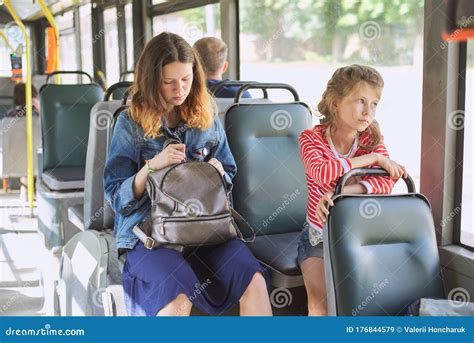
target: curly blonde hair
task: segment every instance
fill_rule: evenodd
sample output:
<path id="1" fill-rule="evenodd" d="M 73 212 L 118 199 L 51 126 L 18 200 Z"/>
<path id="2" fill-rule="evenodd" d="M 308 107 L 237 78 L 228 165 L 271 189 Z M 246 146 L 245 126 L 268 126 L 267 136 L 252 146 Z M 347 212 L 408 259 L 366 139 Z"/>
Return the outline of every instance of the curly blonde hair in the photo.
<path id="1" fill-rule="evenodd" d="M 135 80 L 131 88 L 131 96 L 130 117 L 143 128 L 146 138 L 159 138 L 163 114 L 167 113 L 167 104 L 161 94 L 162 72 L 164 66 L 174 62 L 193 63 L 193 80 L 190 92 L 183 104 L 175 108 L 181 119 L 190 127 L 206 130 L 211 127 L 213 120 L 213 110 L 211 97 L 207 89 L 206 80 L 200 60 L 198 56 L 190 45 L 181 37 L 173 33 L 163 32 L 151 40 L 144 49 L 136 65 Z"/>
<path id="2" fill-rule="evenodd" d="M 382 90 L 384 86 L 384 82 L 382 77 L 378 71 L 371 67 L 355 64 L 343 67 L 336 70 L 329 81 L 320 101 L 317 106 L 318 111 L 323 117 L 321 123 L 329 126 L 334 123 L 335 117 L 332 109 L 334 102 L 348 95 L 359 83 L 364 82 L 378 89 Z M 375 119 L 361 134 L 366 132 L 369 136 L 369 144 L 360 146 L 362 149 L 371 150 L 382 140 L 382 136 L 378 122 Z"/>

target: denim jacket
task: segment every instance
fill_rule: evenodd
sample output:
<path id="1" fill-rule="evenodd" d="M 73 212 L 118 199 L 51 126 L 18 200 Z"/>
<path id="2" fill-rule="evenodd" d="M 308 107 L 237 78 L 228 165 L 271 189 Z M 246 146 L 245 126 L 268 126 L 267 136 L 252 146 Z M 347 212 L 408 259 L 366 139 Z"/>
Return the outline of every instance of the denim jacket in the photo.
<path id="1" fill-rule="evenodd" d="M 117 248 L 132 249 L 138 241 L 132 230 L 135 225 L 148 218 L 151 213 L 151 202 L 146 190 L 140 198 L 136 199 L 133 193 L 133 186 L 136 173 L 144 166 L 146 160 L 151 159 L 163 149 L 163 144 L 166 139 L 163 135 L 156 139 L 145 139 L 143 129 L 128 116 L 127 112 L 122 112 L 119 116 L 115 125 L 104 172 L 104 184 L 106 199 L 111 205 L 115 213 L 115 223 L 114 228 Z M 206 131 L 187 127 L 184 123 L 180 123 L 176 129 L 171 130 L 163 123 L 163 128 L 169 136 L 179 138 L 186 146 L 186 160 L 207 160 L 212 156 L 205 156 L 210 154 L 222 163 L 225 172 L 224 177 L 227 184 L 227 191 L 230 192 L 232 185 L 232 179 L 235 175 L 237 170 L 235 161 L 228 145 L 227 139 L 221 123 L 216 115 L 212 127 Z"/>

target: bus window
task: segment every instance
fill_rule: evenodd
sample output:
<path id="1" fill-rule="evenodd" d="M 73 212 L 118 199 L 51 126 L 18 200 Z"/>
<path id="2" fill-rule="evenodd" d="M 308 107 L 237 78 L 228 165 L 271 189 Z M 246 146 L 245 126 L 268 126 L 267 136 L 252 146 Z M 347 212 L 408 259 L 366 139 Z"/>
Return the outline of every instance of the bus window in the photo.
<path id="1" fill-rule="evenodd" d="M 105 45 L 106 75 L 107 83 L 109 86 L 119 81 L 120 72 L 119 55 L 118 39 L 117 18 L 117 9 L 114 7 L 104 9 L 103 13 L 104 21 L 105 41 Z"/>
<path id="2" fill-rule="evenodd" d="M 211 36 L 220 38 L 220 4 L 211 4 L 200 7 L 163 15 L 153 17 L 153 35 L 156 35 L 164 31 L 172 32 L 180 35 L 188 41 L 191 45 L 204 36 Z"/>
<path id="3" fill-rule="evenodd" d="M 60 68 L 62 70 L 74 71 L 80 69 L 78 62 L 77 48 L 74 21 L 74 15 L 73 11 L 69 11 L 55 18 L 58 26 L 59 34 Z M 61 75 L 62 82 L 69 83 L 77 83 L 78 79 L 77 75 Z"/>
<path id="4" fill-rule="evenodd" d="M 473 174 L 474 152 L 473 145 L 473 132 L 474 128 L 473 124 L 474 106 L 472 96 L 474 91 L 473 87 L 474 73 L 474 44 L 472 40 L 467 42 L 467 58 L 466 81 L 466 91 L 464 123 L 463 121 L 464 131 L 464 145 L 463 168 L 461 220 L 461 243 L 474 248 L 474 214 L 472 210 L 473 206 L 473 191 L 474 187 Z"/>
<path id="5" fill-rule="evenodd" d="M 296 88 L 302 100 L 315 109 L 332 73 L 339 67 L 355 63 L 369 65 L 376 68 L 384 77 L 385 86 L 377 117 L 382 129 L 389 152 L 394 159 L 405 165 L 418 187 L 420 182 L 422 80 L 423 0 L 401 0 L 396 4 L 381 2 L 359 2 L 350 0 L 311 2 L 293 2 L 240 0 L 239 4 L 240 22 L 240 79 L 247 80 L 288 83 Z M 405 186 L 400 181 L 395 188 L 395 192 L 405 192 Z M 266 18 L 256 22 L 255 18 Z M 404 139 L 400 141 L 402 131 Z"/>
<path id="6" fill-rule="evenodd" d="M 80 7 L 79 9 L 81 37 L 81 59 L 82 65 L 80 69 L 92 75 L 94 74 L 93 67 L 92 39 L 91 5 L 87 4 Z"/>
<path id="7" fill-rule="evenodd" d="M 130 3 L 125 5 L 125 10 L 126 36 L 126 47 L 127 67 L 127 71 L 135 70 L 134 69 L 134 54 L 133 33 L 132 10 L 132 4 Z"/>

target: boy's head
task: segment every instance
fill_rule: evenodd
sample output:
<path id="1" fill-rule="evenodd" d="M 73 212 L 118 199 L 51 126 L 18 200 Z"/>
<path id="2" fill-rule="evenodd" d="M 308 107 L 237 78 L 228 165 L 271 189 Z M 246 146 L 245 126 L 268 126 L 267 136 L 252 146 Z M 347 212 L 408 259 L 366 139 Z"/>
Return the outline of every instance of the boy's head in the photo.
<path id="1" fill-rule="evenodd" d="M 219 80 L 222 76 L 222 75 L 226 70 L 228 65 L 227 60 L 227 47 L 226 43 L 219 39 L 214 37 L 204 37 L 196 42 L 194 45 L 195 50 L 197 51 L 201 58 L 206 75 L 208 78 L 212 78 L 217 77 Z"/>
<path id="2" fill-rule="evenodd" d="M 13 97 L 13 101 L 15 106 L 25 105 L 26 101 L 25 99 L 26 95 L 26 87 L 25 83 L 17 83 L 14 88 Z M 31 88 L 32 95 L 32 99 L 38 98 L 38 92 L 36 88 L 32 85 Z"/>

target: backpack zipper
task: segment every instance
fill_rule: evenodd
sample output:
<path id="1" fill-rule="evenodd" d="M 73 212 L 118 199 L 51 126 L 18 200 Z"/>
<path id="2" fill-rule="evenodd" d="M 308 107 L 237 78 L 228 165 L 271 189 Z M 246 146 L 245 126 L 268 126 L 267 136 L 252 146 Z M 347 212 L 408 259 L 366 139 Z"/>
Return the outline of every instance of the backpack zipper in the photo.
<path id="1" fill-rule="evenodd" d="M 161 218 L 157 220 L 160 224 L 160 233 L 165 236 L 165 231 L 164 226 L 165 222 L 188 222 L 197 221 L 210 220 L 214 220 L 223 219 L 228 217 L 232 217 L 232 216 L 229 212 L 229 214 L 218 215 L 212 216 L 205 216 L 191 217 L 187 217 Z"/>

